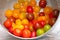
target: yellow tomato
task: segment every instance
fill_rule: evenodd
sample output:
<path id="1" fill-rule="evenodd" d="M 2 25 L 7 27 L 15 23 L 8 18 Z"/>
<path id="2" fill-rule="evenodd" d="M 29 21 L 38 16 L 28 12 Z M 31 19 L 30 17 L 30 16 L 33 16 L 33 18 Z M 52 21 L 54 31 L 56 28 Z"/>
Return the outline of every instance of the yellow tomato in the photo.
<path id="1" fill-rule="evenodd" d="M 34 19 L 37 19 L 39 17 L 38 14 L 38 13 L 33 12 L 34 16 Z"/>
<path id="2" fill-rule="evenodd" d="M 19 3 L 15 3 L 14 6 L 15 10 L 16 9 L 20 8 L 20 4 Z"/>
<path id="3" fill-rule="evenodd" d="M 19 28 L 21 30 L 25 29 L 24 28 L 24 26 L 22 25 L 14 25 L 16 26 L 12 28 L 14 29 Z"/>
<path id="4" fill-rule="evenodd" d="M 27 19 L 23 19 L 25 20 L 22 20 L 22 24 L 29 24 L 29 21 Z"/>
<path id="5" fill-rule="evenodd" d="M 7 11 L 6 9 L 5 16 L 8 18 L 12 17 L 13 11 L 9 9 Z"/>
<path id="6" fill-rule="evenodd" d="M 13 16 L 14 18 L 18 18 L 19 16 L 19 12 L 20 14 L 19 10 L 15 9 L 13 11 Z"/>
<path id="7" fill-rule="evenodd" d="M 31 6 L 35 6 L 36 5 L 36 1 L 33 1 L 31 0 L 30 3 Z"/>
<path id="8" fill-rule="evenodd" d="M 26 18 L 26 13 L 23 12 L 19 14 L 19 19 L 23 20 L 24 19 Z"/>
<path id="9" fill-rule="evenodd" d="M 21 25 L 22 23 L 20 19 L 18 19 L 15 21 L 16 25 Z"/>
<path id="10" fill-rule="evenodd" d="M 38 13 L 39 12 L 41 8 L 38 6 L 34 6 L 34 12 Z"/>
<path id="11" fill-rule="evenodd" d="M 48 13 L 52 12 L 52 8 L 48 6 L 44 8 L 44 13 L 46 14 L 50 14 Z"/>

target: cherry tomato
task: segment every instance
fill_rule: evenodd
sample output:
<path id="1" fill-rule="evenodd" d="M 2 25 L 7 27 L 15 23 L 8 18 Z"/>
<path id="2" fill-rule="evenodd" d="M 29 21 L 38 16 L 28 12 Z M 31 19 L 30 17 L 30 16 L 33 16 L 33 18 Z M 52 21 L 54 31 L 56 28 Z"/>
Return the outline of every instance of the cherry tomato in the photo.
<path id="1" fill-rule="evenodd" d="M 30 5 L 34 7 L 36 5 L 36 1 L 34 1 L 30 0 Z"/>
<path id="2" fill-rule="evenodd" d="M 19 14 L 19 19 L 23 20 L 24 19 L 26 18 L 26 13 L 23 12 Z"/>
<path id="3" fill-rule="evenodd" d="M 7 19 L 4 23 L 4 25 L 7 29 L 8 28 L 12 27 L 12 23 L 11 20 Z"/>
<path id="4" fill-rule="evenodd" d="M 12 18 L 8 18 L 13 22 L 15 22 L 15 18 L 11 17 Z"/>
<path id="5" fill-rule="evenodd" d="M 48 6 L 47 5 L 44 9 L 44 13 L 46 14 L 50 14 L 48 13 L 52 12 L 52 8 Z"/>
<path id="6" fill-rule="evenodd" d="M 14 9 L 16 9 L 20 8 L 20 4 L 19 3 L 15 3 L 14 5 Z"/>
<path id="7" fill-rule="evenodd" d="M 29 29 L 29 25 L 27 24 L 22 25 L 24 26 L 24 29 Z"/>
<path id="8" fill-rule="evenodd" d="M 16 28 L 13 32 L 14 35 L 17 36 L 21 36 L 22 35 L 22 31 L 20 29 Z"/>
<path id="9" fill-rule="evenodd" d="M 48 31 L 51 27 L 51 25 L 47 24 L 44 26 L 44 30 L 45 32 Z"/>
<path id="10" fill-rule="evenodd" d="M 45 16 L 45 13 L 43 12 L 39 12 L 39 16 Z"/>
<path id="11" fill-rule="evenodd" d="M 42 35 L 44 32 L 44 30 L 42 29 L 37 29 L 36 34 L 38 36 Z"/>
<path id="12" fill-rule="evenodd" d="M 19 10 L 18 9 L 14 9 L 13 12 L 13 16 L 14 18 L 18 18 L 19 16 Z"/>
<path id="13" fill-rule="evenodd" d="M 12 17 L 13 11 L 9 9 L 7 11 L 6 9 L 5 16 L 8 18 Z"/>
<path id="14" fill-rule="evenodd" d="M 29 24 L 29 21 L 27 19 L 23 19 L 22 22 L 22 24 Z"/>
<path id="15" fill-rule="evenodd" d="M 38 13 L 39 12 L 41 8 L 38 6 L 34 6 L 33 10 L 34 8 L 34 12 Z"/>
<path id="16" fill-rule="evenodd" d="M 47 3 L 46 0 L 40 0 L 39 5 L 42 9 L 43 8 L 46 7 Z"/>
<path id="17" fill-rule="evenodd" d="M 10 33 L 13 33 L 13 27 L 12 27 L 8 29 Z"/>
<path id="18" fill-rule="evenodd" d="M 31 37 L 31 33 L 28 29 L 24 29 L 22 35 L 23 33 L 23 37 L 26 38 L 30 38 Z"/>
<path id="19" fill-rule="evenodd" d="M 33 31 L 32 30 L 31 37 L 36 37 L 36 33 L 37 32 Z"/>
<path id="20" fill-rule="evenodd" d="M 27 6 L 27 12 L 29 13 L 33 13 L 33 7 L 31 6 Z"/>

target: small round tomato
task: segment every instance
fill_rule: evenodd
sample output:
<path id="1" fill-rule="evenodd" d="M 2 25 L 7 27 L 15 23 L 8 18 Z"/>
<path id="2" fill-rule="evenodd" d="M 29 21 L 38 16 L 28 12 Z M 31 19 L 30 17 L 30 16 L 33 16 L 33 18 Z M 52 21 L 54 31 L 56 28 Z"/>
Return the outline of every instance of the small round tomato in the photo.
<path id="1" fill-rule="evenodd" d="M 46 0 L 40 0 L 39 5 L 42 9 L 43 8 L 46 7 L 47 3 Z"/>
<path id="2" fill-rule="evenodd" d="M 33 11 L 34 17 L 34 19 L 37 19 L 39 17 L 38 13 L 34 12 Z"/>
<path id="3" fill-rule="evenodd" d="M 4 25 L 7 29 L 8 28 L 12 27 L 12 23 L 11 20 L 7 19 L 4 23 Z"/>
<path id="4" fill-rule="evenodd" d="M 24 26 L 24 29 L 29 29 L 29 25 L 27 24 L 22 25 Z"/>
<path id="5" fill-rule="evenodd" d="M 41 16 L 37 18 L 38 21 L 45 20 L 46 22 L 46 16 Z"/>
<path id="6" fill-rule="evenodd" d="M 45 13 L 43 12 L 39 12 L 39 16 L 45 16 Z"/>
<path id="7" fill-rule="evenodd" d="M 47 5 L 44 9 L 44 13 L 46 14 L 50 14 L 48 13 L 52 12 L 52 8 L 48 6 Z"/>
<path id="8" fill-rule="evenodd" d="M 45 32 L 48 31 L 51 27 L 51 25 L 47 24 L 44 26 L 44 30 Z"/>
<path id="9" fill-rule="evenodd" d="M 43 28 L 46 23 L 44 20 L 42 20 L 38 22 L 40 23 L 40 24 L 42 28 Z"/>
<path id="10" fill-rule="evenodd" d="M 16 9 L 20 8 L 20 4 L 19 3 L 15 3 L 14 5 L 14 9 Z"/>
<path id="11" fill-rule="evenodd" d="M 45 32 L 44 31 L 43 29 L 37 29 L 36 33 L 38 37 L 39 36 L 41 35 Z"/>
<path id="12" fill-rule="evenodd" d="M 22 22 L 22 24 L 29 24 L 29 21 L 27 19 L 23 19 Z"/>
<path id="13" fill-rule="evenodd" d="M 13 22 L 15 22 L 15 18 L 11 17 L 12 18 L 8 18 Z"/>
<path id="14" fill-rule="evenodd" d="M 15 18 L 18 18 L 19 16 L 19 10 L 18 9 L 14 9 L 13 11 L 13 15 L 11 15 Z"/>
<path id="15" fill-rule="evenodd" d="M 34 6 L 34 12 L 38 13 L 39 12 L 41 8 L 38 6 Z"/>
<path id="16" fill-rule="evenodd" d="M 27 6 L 27 12 L 29 13 L 33 13 L 33 7 L 31 6 Z"/>
<path id="17" fill-rule="evenodd" d="M 15 25 L 21 25 L 22 23 L 20 19 L 16 19 L 15 23 L 17 24 Z"/>
<path id="18" fill-rule="evenodd" d="M 21 13 L 22 12 L 26 12 L 26 8 L 24 6 L 20 8 Z"/>
<path id="19" fill-rule="evenodd" d="M 9 9 L 7 11 L 6 9 L 5 16 L 8 18 L 12 17 L 13 11 Z"/>
<path id="20" fill-rule="evenodd" d="M 36 31 L 32 31 L 31 36 L 32 37 L 36 37 Z"/>
<path id="21" fill-rule="evenodd" d="M 19 19 L 23 20 L 24 19 L 26 18 L 26 13 L 23 12 L 19 14 Z"/>
<path id="22" fill-rule="evenodd" d="M 36 5 L 36 1 L 34 1 L 30 0 L 30 5 L 34 7 Z"/>
<path id="23" fill-rule="evenodd" d="M 22 35 L 23 33 L 23 37 L 26 38 L 30 38 L 31 37 L 31 33 L 28 29 L 24 29 Z"/>
<path id="24" fill-rule="evenodd" d="M 17 36 L 21 36 L 22 35 L 22 31 L 20 29 L 16 28 L 13 32 L 14 35 Z"/>
<path id="25" fill-rule="evenodd" d="M 13 27 L 12 27 L 8 29 L 10 33 L 13 33 Z"/>

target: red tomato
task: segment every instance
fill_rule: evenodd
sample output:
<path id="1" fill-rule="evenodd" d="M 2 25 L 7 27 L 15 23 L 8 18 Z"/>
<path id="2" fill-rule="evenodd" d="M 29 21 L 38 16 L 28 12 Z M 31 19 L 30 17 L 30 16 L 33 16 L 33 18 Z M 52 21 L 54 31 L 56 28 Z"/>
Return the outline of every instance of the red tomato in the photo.
<path id="1" fill-rule="evenodd" d="M 33 9 L 32 6 L 27 6 L 27 12 L 29 13 L 33 13 Z"/>
<path id="2" fill-rule="evenodd" d="M 29 24 L 24 24 L 24 28 L 26 29 L 29 29 Z"/>
<path id="3" fill-rule="evenodd" d="M 42 29 L 46 23 L 44 20 L 43 20 L 39 21 L 39 22 L 41 26 Z"/>
<path id="4" fill-rule="evenodd" d="M 17 36 L 22 36 L 22 31 L 20 29 L 16 28 L 13 32 L 14 35 Z"/>
<path id="5" fill-rule="evenodd" d="M 36 33 L 37 32 L 33 31 L 32 30 L 31 37 L 36 37 Z"/>
<path id="6" fill-rule="evenodd" d="M 12 16 L 11 18 L 9 18 L 13 23 L 15 20 Z"/>
<path id="7" fill-rule="evenodd" d="M 23 33 L 23 37 L 26 38 L 30 38 L 31 37 L 31 33 L 28 29 L 24 29 L 22 35 Z"/>
<path id="8" fill-rule="evenodd" d="M 52 12 L 49 14 L 49 18 L 54 18 L 54 16 Z"/>
<path id="9" fill-rule="evenodd" d="M 13 28 L 11 28 L 13 27 L 9 28 L 9 32 L 12 33 L 13 33 Z"/>
<path id="10" fill-rule="evenodd" d="M 12 27 L 12 23 L 11 20 L 7 19 L 4 23 L 4 25 L 7 29 L 8 28 Z"/>

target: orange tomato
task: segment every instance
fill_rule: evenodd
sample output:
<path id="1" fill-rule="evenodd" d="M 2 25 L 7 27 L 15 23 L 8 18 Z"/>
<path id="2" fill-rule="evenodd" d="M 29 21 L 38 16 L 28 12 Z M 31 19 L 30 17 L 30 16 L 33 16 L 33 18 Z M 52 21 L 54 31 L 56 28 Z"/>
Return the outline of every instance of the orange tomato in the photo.
<path id="1" fill-rule="evenodd" d="M 46 22 L 46 16 L 41 16 L 37 18 L 38 21 L 45 20 Z"/>
<path id="2" fill-rule="evenodd" d="M 36 5 L 36 1 L 34 0 L 35 1 L 30 0 L 30 4 L 31 6 L 35 6 Z"/>
<path id="3" fill-rule="evenodd" d="M 19 3 L 15 3 L 13 7 L 16 9 L 20 8 L 20 4 Z"/>
<path id="4" fill-rule="evenodd" d="M 19 10 L 15 9 L 13 11 L 13 15 L 12 15 L 14 18 L 18 18 L 19 16 Z"/>
<path id="5" fill-rule="evenodd" d="M 19 19 L 23 20 L 24 19 L 26 18 L 26 13 L 23 12 L 19 14 Z"/>
<path id="6" fill-rule="evenodd" d="M 34 12 L 38 13 L 39 12 L 41 8 L 38 6 L 34 6 Z"/>
<path id="7" fill-rule="evenodd" d="M 7 11 L 6 9 L 5 15 L 7 18 L 11 18 L 13 13 L 12 10 L 8 9 Z"/>
<path id="8" fill-rule="evenodd" d="M 48 14 L 52 12 L 52 8 L 48 6 L 44 8 L 44 13 L 47 14 Z"/>
<path id="9" fill-rule="evenodd" d="M 37 19 L 39 17 L 38 14 L 39 13 L 33 12 L 34 16 L 34 19 Z"/>

